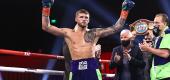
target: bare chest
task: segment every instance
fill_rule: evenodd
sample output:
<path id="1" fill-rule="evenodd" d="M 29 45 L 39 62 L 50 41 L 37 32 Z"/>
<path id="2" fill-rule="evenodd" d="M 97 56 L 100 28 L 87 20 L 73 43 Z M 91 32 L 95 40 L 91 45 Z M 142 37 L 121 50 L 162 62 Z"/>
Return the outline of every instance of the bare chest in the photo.
<path id="1" fill-rule="evenodd" d="M 73 44 L 78 44 L 82 45 L 86 43 L 85 39 L 84 38 L 84 34 L 82 33 L 83 34 L 78 33 L 74 33 L 70 35 L 70 42 Z"/>

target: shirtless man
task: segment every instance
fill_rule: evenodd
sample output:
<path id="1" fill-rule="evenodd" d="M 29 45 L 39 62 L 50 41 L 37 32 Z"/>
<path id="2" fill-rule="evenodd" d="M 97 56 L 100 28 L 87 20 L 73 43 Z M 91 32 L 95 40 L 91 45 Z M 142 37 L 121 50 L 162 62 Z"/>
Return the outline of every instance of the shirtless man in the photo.
<path id="1" fill-rule="evenodd" d="M 88 11 L 84 9 L 81 9 L 76 12 L 75 17 L 75 21 L 77 24 L 75 25 L 75 29 L 63 28 L 59 28 L 50 24 L 50 20 L 49 18 L 50 12 L 50 8 L 52 4 L 55 1 L 49 0 L 43 0 L 42 3 L 43 6 L 42 11 L 42 28 L 43 30 L 52 34 L 56 36 L 63 36 L 69 48 L 72 60 L 71 61 L 71 67 L 70 80 L 102 80 L 101 74 L 98 68 L 98 63 L 93 52 L 96 44 L 98 40 L 100 37 L 104 37 L 115 33 L 117 31 L 122 28 L 124 24 L 129 12 L 134 5 L 134 2 L 133 2 L 129 0 L 125 0 L 122 5 L 122 9 L 120 17 L 116 24 L 107 28 L 99 28 L 87 29 L 88 27 L 89 19 L 90 15 Z"/>

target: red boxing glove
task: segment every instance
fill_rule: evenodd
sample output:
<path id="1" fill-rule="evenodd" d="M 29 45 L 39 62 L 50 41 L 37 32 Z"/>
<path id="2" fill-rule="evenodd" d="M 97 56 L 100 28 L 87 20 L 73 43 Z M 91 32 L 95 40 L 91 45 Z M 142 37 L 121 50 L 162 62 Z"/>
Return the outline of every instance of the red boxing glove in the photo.
<path id="1" fill-rule="evenodd" d="M 43 7 L 42 11 L 42 15 L 45 16 L 49 16 L 50 14 L 50 8 L 46 7 Z"/>

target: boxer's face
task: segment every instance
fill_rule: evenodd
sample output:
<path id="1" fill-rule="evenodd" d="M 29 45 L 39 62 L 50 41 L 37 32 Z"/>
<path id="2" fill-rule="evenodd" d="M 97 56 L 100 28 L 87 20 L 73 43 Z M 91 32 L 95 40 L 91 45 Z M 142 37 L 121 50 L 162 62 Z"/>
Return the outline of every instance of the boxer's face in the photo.
<path id="1" fill-rule="evenodd" d="M 75 20 L 80 27 L 87 27 L 89 22 L 89 14 L 82 13 L 78 13 L 80 14 L 77 14 Z"/>

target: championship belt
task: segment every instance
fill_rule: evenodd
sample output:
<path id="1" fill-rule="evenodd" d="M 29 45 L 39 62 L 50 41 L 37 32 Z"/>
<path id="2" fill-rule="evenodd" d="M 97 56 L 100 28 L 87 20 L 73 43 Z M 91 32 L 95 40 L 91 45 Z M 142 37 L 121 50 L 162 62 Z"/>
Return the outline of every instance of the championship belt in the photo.
<path id="1" fill-rule="evenodd" d="M 145 32 L 146 34 L 148 30 L 152 30 L 153 28 L 153 21 L 152 21 L 145 19 L 140 19 L 136 21 L 129 25 L 132 32 L 136 32 L 137 35 L 145 35 Z"/>

